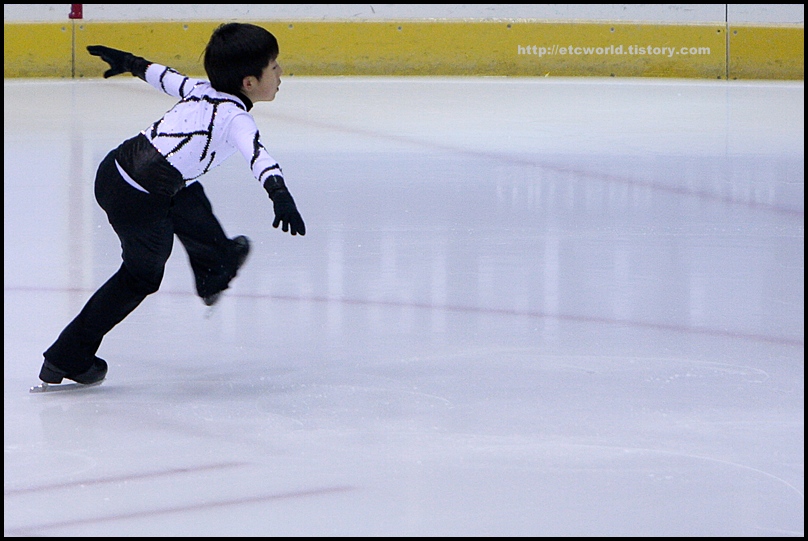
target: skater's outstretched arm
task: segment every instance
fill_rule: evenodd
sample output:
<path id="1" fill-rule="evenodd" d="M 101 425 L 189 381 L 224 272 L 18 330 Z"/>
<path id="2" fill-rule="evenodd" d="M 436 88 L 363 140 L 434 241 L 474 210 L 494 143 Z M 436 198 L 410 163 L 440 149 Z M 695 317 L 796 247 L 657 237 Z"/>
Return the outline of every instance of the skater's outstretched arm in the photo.
<path id="1" fill-rule="evenodd" d="M 305 235 L 306 231 L 305 224 L 285 183 L 282 171 L 277 161 L 269 155 L 261 141 L 258 129 L 253 118 L 245 112 L 236 116 L 230 123 L 228 127 L 228 139 L 241 153 L 250 165 L 254 176 L 263 186 L 272 202 L 275 215 L 273 227 L 277 228 L 281 226 L 283 232 L 288 232 L 294 235 Z"/>
<path id="2" fill-rule="evenodd" d="M 130 73 L 145 81 L 146 79 L 146 70 L 151 63 L 143 58 L 135 56 L 131 53 L 100 45 L 91 45 L 86 48 L 91 55 L 100 57 L 104 61 L 108 63 L 111 67 L 102 75 L 106 78 L 125 73 Z"/>
<path id="3" fill-rule="evenodd" d="M 147 82 L 157 89 L 176 98 L 185 98 L 192 88 L 203 81 L 188 77 L 171 68 L 150 61 L 127 52 L 100 45 L 91 45 L 86 48 L 91 55 L 99 57 L 110 65 L 110 69 L 104 72 L 104 79 L 120 74 L 129 73 Z"/>

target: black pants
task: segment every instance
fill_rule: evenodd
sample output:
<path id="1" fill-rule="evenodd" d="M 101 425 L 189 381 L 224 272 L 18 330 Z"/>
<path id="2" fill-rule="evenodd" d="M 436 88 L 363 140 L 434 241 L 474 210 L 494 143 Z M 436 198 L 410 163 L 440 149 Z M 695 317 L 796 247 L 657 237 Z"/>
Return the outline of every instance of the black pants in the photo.
<path id="1" fill-rule="evenodd" d="M 172 197 L 149 194 L 135 189 L 120 176 L 115 164 L 113 150 L 99 165 L 95 182 L 95 196 L 120 240 L 122 249 L 122 264 L 118 271 L 96 291 L 73 321 L 64 329 L 56 341 L 44 354 L 46 360 L 69 373 L 80 373 L 90 367 L 104 336 L 138 306 L 146 296 L 158 290 L 163 277 L 165 265 L 171 253 L 175 233 L 186 249 L 196 282 L 197 293 L 203 297 L 225 289 L 237 271 L 237 259 L 233 243 L 226 235 L 212 211 L 211 205 L 200 183 L 192 183 Z"/>

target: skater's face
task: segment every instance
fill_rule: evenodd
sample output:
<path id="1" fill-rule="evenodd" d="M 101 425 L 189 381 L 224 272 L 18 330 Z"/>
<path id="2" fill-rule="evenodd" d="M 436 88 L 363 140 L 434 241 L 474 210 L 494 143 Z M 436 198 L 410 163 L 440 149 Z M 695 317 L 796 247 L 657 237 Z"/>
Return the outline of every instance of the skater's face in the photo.
<path id="1" fill-rule="evenodd" d="M 276 60 L 271 60 L 264 70 L 260 79 L 254 76 L 248 76 L 243 79 L 243 90 L 245 95 L 253 102 L 266 101 L 272 101 L 277 93 L 281 82 L 282 69 Z"/>

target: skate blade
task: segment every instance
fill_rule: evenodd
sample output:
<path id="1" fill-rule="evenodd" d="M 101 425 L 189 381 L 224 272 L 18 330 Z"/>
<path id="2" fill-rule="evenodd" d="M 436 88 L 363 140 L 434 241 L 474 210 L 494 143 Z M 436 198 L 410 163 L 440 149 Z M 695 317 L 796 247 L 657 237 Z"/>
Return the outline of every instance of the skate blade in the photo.
<path id="1" fill-rule="evenodd" d="M 74 383 L 50 384 L 44 382 L 39 385 L 30 388 L 29 393 L 38 393 L 55 392 L 77 390 L 98 386 L 102 384 L 104 380 L 102 380 L 97 382 L 89 384 Z"/>

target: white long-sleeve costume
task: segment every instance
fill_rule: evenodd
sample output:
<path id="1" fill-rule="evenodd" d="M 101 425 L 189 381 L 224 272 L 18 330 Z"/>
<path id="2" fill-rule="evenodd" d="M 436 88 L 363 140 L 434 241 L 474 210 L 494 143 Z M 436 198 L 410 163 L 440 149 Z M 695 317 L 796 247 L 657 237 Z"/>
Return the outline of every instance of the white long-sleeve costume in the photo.
<path id="1" fill-rule="evenodd" d="M 257 126 L 249 111 L 253 105 L 246 96 L 229 94 L 215 90 L 208 81 L 187 77 L 163 65 L 151 63 L 146 70 L 145 80 L 154 87 L 172 96 L 180 98 L 179 102 L 160 119 L 136 137 L 125 142 L 119 147 L 116 161 L 125 179 L 137 188 L 151 193 L 172 196 L 184 186 L 220 164 L 238 150 L 250 166 L 253 175 L 271 195 L 273 188 L 285 188 L 280 166 L 269 154 L 261 141 Z"/>

